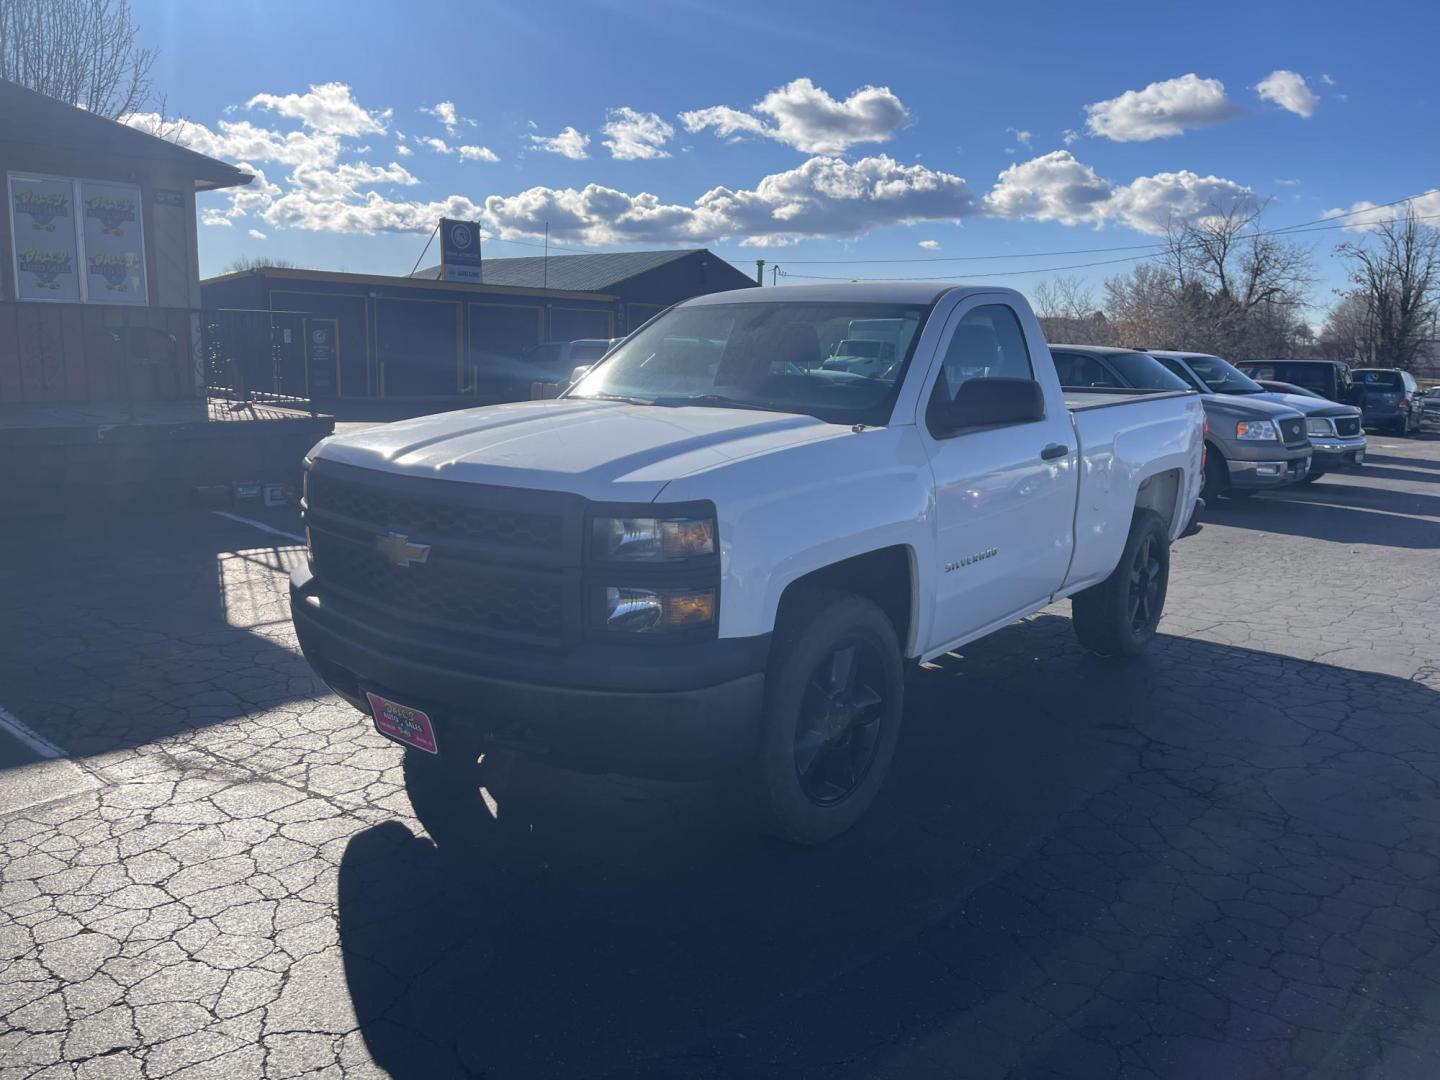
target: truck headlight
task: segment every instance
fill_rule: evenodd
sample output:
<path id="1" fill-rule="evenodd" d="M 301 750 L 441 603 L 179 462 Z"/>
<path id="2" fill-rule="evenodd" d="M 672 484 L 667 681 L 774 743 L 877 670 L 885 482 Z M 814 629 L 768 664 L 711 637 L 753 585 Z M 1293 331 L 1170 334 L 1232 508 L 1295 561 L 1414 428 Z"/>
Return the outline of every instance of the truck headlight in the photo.
<path id="1" fill-rule="evenodd" d="M 609 630 L 650 633 L 704 626 L 713 623 L 715 615 L 715 590 L 669 590 L 632 587 L 612 586 L 605 589 L 604 627 Z"/>
<path id="2" fill-rule="evenodd" d="M 592 553 L 596 559 L 634 561 L 669 561 L 713 554 L 715 550 L 715 523 L 714 518 L 598 517 L 593 520 Z"/>
<path id="3" fill-rule="evenodd" d="M 1323 418 L 1315 418 L 1307 420 L 1306 429 L 1308 435 L 1316 435 L 1325 436 L 1333 434 L 1333 426 L 1330 420 Z"/>
<path id="4" fill-rule="evenodd" d="M 1236 424 L 1236 436 L 1237 440 L 1254 441 L 1279 441 L 1275 426 L 1271 421 L 1265 420 L 1259 421 L 1241 421 Z"/>

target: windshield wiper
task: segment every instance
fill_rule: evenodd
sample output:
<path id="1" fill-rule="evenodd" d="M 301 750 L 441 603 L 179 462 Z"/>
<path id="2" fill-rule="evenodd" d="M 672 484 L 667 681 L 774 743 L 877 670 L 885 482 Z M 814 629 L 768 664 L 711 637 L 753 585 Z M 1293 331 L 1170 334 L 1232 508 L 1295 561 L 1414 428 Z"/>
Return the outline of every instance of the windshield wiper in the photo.
<path id="1" fill-rule="evenodd" d="M 718 394 L 708 393 L 692 395 L 659 397 L 654 400 L 654 404 L 670 407 L 677 407 L 695 405 L 703 405 L 763 411 L 778 411 L 770 406 L 731 398 Z"/>
<path id="2" fill-rule="evenodd" d="M 656 399 L 650 399 L 629 395 L 605 393 L 596 393 L 583 395 L 574 395 L 579 400 L 594 400 L 615 401 L 645 406 L 654 405 L 658 403 Z"/>

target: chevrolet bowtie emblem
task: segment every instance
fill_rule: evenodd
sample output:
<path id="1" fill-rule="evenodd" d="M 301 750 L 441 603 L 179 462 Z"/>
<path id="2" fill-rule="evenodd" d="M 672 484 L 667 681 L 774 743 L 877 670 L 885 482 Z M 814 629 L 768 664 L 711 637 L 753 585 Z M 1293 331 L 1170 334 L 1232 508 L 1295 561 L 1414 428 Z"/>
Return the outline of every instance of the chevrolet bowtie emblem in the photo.
<path id="1" fill-rule="evenodd" d="M 398 567 L 405 567 L 415 563 L 425 563 L 431 550 L 429 545 L 411 543 L 406 535 L 391 532 L 376 538 L 376 548 L 389 559 L 392 564 Z"/>

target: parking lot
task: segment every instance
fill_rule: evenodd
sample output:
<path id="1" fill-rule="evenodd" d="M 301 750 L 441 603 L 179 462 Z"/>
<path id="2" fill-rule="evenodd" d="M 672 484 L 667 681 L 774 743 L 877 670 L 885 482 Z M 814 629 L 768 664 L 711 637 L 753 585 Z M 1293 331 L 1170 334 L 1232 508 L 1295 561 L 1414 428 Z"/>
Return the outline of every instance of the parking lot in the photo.
<path id="1" fill-rule="evenodd" d="M 0 706 L 26 740 L 0 739 L 0 1077 L 546 1077 L 1437 1076 L 1440 1059 L 1440 433 L 1406 440 L 1372 435 L 1365 472 L 1211 508 L 1203 533 L 1178 545 L 1161 639 L 1145 659 L 1112 664 L 1078 649 L 1064 604 L 914 673 L 896 769 L 876 811 L 853 832 L 820 849 L 794 850 L 756 836 L 715 789 L 572 775 L 521 763 L 495 795 L 494 826 L 466 858 L 436 849 L 410 811 L 395 749 L 316 682 L 295 649 L 284 586 L 298 523 L 292 513 L 254 514 L 279 533 L 205 512 L 8 530 L 0 545 Z"/>

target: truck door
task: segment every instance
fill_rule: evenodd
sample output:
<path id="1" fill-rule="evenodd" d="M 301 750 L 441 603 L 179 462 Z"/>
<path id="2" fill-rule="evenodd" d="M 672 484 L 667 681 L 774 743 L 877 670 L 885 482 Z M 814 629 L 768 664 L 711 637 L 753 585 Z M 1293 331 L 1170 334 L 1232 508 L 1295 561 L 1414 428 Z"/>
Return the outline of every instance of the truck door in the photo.
<path id="1" fill-rule="evenodd" d="M 1067 571 L 1073 546 L 1077 451 L 1075 435 L 1053 370 L 1043 370 L 1038 381 L 1046 394 L 1044 419 L 1012 424 L 979 425 L 946 437 L 937 437 L 922 414 L 917 421 L 930 457 L 935 486 L 937 586 L 929 646 L 937 648 L 1005 620 L 1059 590 Z M 966 380 L 997 377 L 1036 379 L 1038 365 L 1050 365 L 1048 352 L 1038 333 L 1028 342 L 1022 321 L 1011 304 L 981 295 L 960 304 L 950 318 L 924 403 L 937 396 L 954 396 Z"/>

